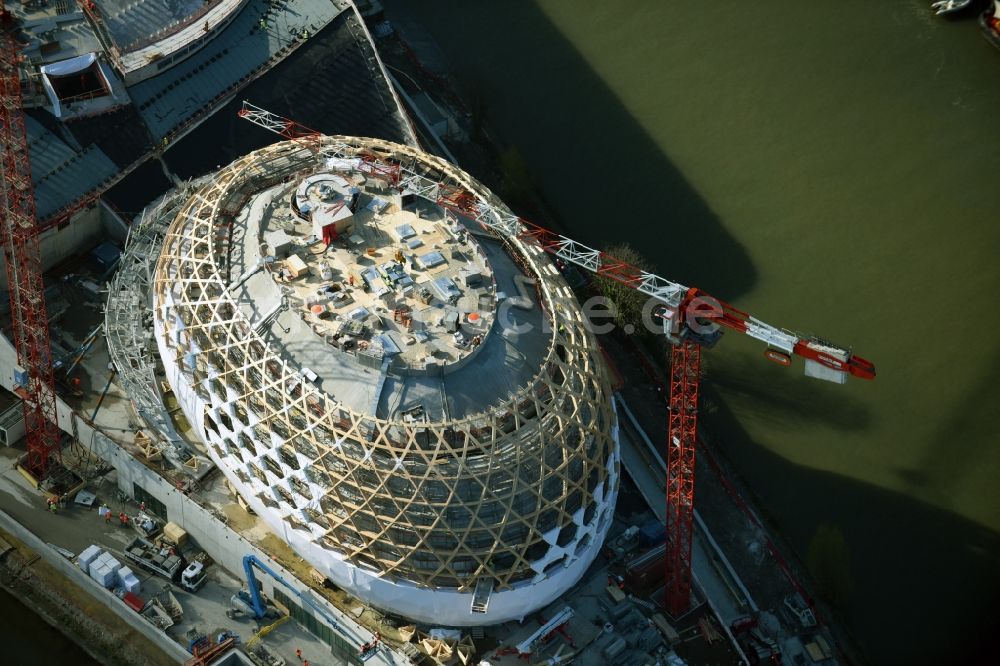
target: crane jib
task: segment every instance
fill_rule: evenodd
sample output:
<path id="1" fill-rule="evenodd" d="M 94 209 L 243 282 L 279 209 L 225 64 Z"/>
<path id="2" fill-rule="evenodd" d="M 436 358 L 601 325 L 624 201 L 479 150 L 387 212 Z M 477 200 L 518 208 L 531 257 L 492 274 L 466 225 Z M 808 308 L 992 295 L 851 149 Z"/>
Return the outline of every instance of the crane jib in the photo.
<path id="1" fill-rule="evenodd" d="M 875 365 L 845 349 L 809 337 L 803 338 L 786 330 L 769 325 L 694 287 L 687 287 L 640 268 L 602 251 L 590 247 L 519 217 L 469 188 L 468 183 L 444 180 L 436 182 L 424 174 L 417 173 L 402 163 L 375 152 L 363 155 L 360 170 L 383 175 L 401 191 L 405 189 L 431 199 L 455 214 L 463 216 L 510 240 L 534 244 L 543 251 L 594 274 L 615 280 L 664 304 L 665 310 L 658 316 L 674 328 L 668 335 L 691 334 L 696 344 L 718 339 L 720 326 L 762 341 L 771 349 L 800 356 L 831 370 L 866 379 L 875 378 Z M 244 101 L 239 117 L 293 141 L 321 137 L 319 132 Z M 328 157 L 358 157 L 335 145 L 324 153 Z"/>
<path id="2" fill-rule="evenodd" d="M 846 369 L 846 363 L 826 354 L 820 352 L 815 354 L 814 360 L 821 363 L 826 366 L 836 370 L 845 371 Z"/>

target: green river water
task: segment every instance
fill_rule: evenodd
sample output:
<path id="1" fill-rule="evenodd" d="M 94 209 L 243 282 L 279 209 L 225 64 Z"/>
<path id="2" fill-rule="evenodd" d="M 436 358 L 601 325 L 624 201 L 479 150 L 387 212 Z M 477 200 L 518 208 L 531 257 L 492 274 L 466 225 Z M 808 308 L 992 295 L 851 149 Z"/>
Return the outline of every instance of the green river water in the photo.
<path id="1" fill-rule="evenodd" d="M 667 277 L 703 288 L 774 325 L 818 333 L 876 362 L 878 380 L 828 386 L 763 361 L 761 345 L 729 334 L 708 356 L 708 374 L 727 408 L 705 417 L 772 520 L 803 557 L 820 523 L 841 527 L 848 541 L 853 591 L 842 614 L 870 660 L 877 663 L 956 663 L 983 653 L 997 629 L 1000 537 L 1000 390 L 996 373 L 1000 368 L 1000 224 L 1000 53 L 983 39 L 972 16 L 950 22 L 930 15 L 929 0 L 866 2 L 593 2 L 557 0 L 498 2 L 393 0 L 386 11 L 408 11 L 429 30 L 465 85 L 485 97 L 491 126 L 518 151 L 567 232 L 592 246 L 628 240 Z"/>

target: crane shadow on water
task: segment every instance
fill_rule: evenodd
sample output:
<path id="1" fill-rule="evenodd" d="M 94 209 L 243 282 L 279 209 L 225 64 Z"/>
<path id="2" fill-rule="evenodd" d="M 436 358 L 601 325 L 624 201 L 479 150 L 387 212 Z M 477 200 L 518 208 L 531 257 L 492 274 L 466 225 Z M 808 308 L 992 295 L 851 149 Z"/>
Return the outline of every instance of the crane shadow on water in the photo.
<path id="1" fill-rule="evenodd" d="M 727 399 L 741 402 L 741 413 L 751 413 L 753 418 L 787 429 L 801 423 L 819 423 L 843 432 L 863 431 L 872 424 L 873 415 L 869 404 L 853 392 L 844 390 L 841 386 L 811 378 L 800 373 L 801 361 L 791 368 L 778 368 L 764 363 L 757 354 L 725 354 L 724 362 L 711 364 L 709 374 L 711 384 L 725 394 Z"/>
<path id="2" fill-rule="evenodd" d="M 451 59 L 459 85 L 479 101 L 490 129 L 499 133 L 498 142 L 516 149 L 560 231 L 599 250 L 622 241 L 631 245 L 664 277 L 708 290 L 722 298 L 735 298 L 753 288 L 758 275 L 742 245 L 725 228 L 716 214 L 612 88 L 535 2 L 477 3 L 475 11 L 462 11 L 463 30 L 438 33 L 435 25 L 426 26 Z M 498 54 L 483 45 L 496 43 L 496 38 L 483 35 L 502 35 L 517 42 L 517 48 L 504 47 Z M 420 11 L 427 16 L 448 13 L 453 3 L 437 2 Z"/>
<path id="3" fill-rule="evenodd" d="M 720 408 L 704 419 L 707 428 L 717 436 L 713 440 L 751 490 L 768 521 L 803 559 L 819 524 L 832 524 L 843 531 L 851 555 L 848 565 L 853 590 L 841 614 L 871 663 L 988 663 L 999 622 L 994 609 L 1000 594 L 1000 533 L 933 503 L 926 493 L 895 491 L 839 474 L 796 464 L 752 439 L 732 412 L 720 401 Z M 934 628 L 925 640 L 913 634 L 913 630 L 930 621 Z M 768 513 L 766 507 L 781 507 L 780 516 Z"/>

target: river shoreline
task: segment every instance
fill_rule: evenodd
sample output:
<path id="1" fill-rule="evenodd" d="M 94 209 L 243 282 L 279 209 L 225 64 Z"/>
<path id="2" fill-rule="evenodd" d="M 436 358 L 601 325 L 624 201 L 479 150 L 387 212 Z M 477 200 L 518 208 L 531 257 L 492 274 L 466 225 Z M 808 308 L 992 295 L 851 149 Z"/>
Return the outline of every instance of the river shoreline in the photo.
<path id="1" fill-rule="evenodd" d="M 435 75 L 447 60 L 458 80 L 478 98 L 501 144 L 516 150 L 574 238 L 595 248 L 630 241 L 664 276 L 705 290 L 777 326 L 816 333 L 855 350 L 878 366 L 878 379 L 841 387 L 820 383 L 761 360 L 759 346 L 731 334 L 705 358 L 710 383 L 728 410 L 701 411 L 723 450 L 775 528 L 804 562 L 825 528 L 842 533 L 841 567 L 853 582 L 841 612 L 869 659 L 878 663 L 956 663 L 990 654 L 1000 576 L 999 449 L 994 445 L 1000 386 L 992 379 L 1000 352 L 994 331 L 999 314 L 988 309 L 951 344 L 940 345 L 926 333 L 940 305 L 946 312 L 958 292 L 966 302 L 991 302 L 1000 281 L 994 250 L 1000 237 L 992 195 L 1000 144 L 991 140 L 1000 103 L 997 52 L 982 40 L 974 20 L 940 21 L 924 5 L 900 1 L 867 5 L 863 13 L 819 4 L 797 13 L 775 0 L 758 3 L 750 13 L 732 8 L 646 1 L 628 7 L 549 0 L 505 4 L 385 1 L 386 16 L 422 54 Z M 931 617 L 944 641 L 911 631 Z"/>
<path id="2" fill-rule="evenodd" d="M 50 566 L 40 556 L 7 532 L 0 530 L 0 539 L 13 547 L 0 558 L 0 587 L 18 602 L 29 609 L 48 625 L 82 649 L 94 662 L 114 666 L 166 666 L 175 662 L 89 595 Z"/>
<path id="3" fill-rule="evenodd" d="M 770 560 L 762 567 L 751 564 L 736 539 L 729 540 L 728 555 L 741 564 L 744 574 L 753 576 L 758 599 L 768 599 L 771 610 L 778 610 L 784 595 L 794 590 L 800 591 L 836 638 L 836 650 L 846 663 L 863 663 L 862 653 L 844 618 L 815 592 L 816 584 L 800 559 L 727 454 L 722 442 L 747 436 L 710 381 L 703 382 L 702 411 L 725 413 L 725 418 L 703 419 L 700 428 L 705 431 L 698 445 L 705 451 L 699 455 L 699 498 L 713 493 L 712 503 L 697 504 L 714 532 L 752 533 L 757 528 L 752 523 L 762 515 L 768 543 L 785 570 Z M 471 138 L 463 142 L 446 141 L 447 146 L 459 159 L 463 167 L 496 192 L 517 213 L 529 215 L 534 223 L 573 236 L 574 230 L 563 220 L 515 153 L 515 160 L 510 159 L 511 150 L 485 117 L 464 128 Z M 642 427 L 652 438 L 666 442 L 667 388 L 669 348 L 658 334 L 627 334 L 617 331 L 598 337 L 602 347 L 625 380 L 622 390 Z M 449 69 L 433 74 L 420 63 L 418 54 L 397 34 L 378 43 L 385 61 L 407 71 L 407 79 L 419 81 L 426 92 L 432 93 L 454 118 L 468 118 L 476 114 L 470 110 L 474 105 Z M 585 284 L 574 289 L 581 300 L 600 291 L 588 275 Z M 715 462 L 712 469 L 703 459 L 709 457 Z M 417 124 L 425 134 L 429 130 Z"/>
<path id="4" fill-rule="evenodd" d="M 9 598 L 6 612 L 16 611 L 18 605 L 22 606 L 25 612 L 34 616 L 37 620 L 39 625 L 43 623 L 52 631 L 57 633 L 83 652 L 94 663 L 105 663 L 95 651 L 95 645 L 90 641 L 86 640 L 84 635 L 71 629 L 57 620 L 46 603 L 39 601 L 34 593 L 5 583 L 0 580 L 0 588 Z M 77 661 L 76 664 L 88 665 L 89 661 Z M 11 574 L 9 570 L 3 569 L 4 575 Z M 23 635 L 21 640 L 28 640 Z M 41 629 L 39 633 L 45 630 Z"/>

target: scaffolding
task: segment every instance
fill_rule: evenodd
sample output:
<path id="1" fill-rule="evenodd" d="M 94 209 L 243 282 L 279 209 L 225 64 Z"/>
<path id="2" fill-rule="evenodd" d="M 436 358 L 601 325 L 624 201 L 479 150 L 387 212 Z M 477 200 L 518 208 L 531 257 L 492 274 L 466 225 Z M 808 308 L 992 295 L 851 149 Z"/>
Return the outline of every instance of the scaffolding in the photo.
<path id="1" fill-rule="evenodd" d="M 180 204 L 180 198 L 168 196 L 146 211 L 129 229 L 118 270 L 109 285 L 104 328 L 111 362 L 118 373 L 118 380 L 140 417 L 177 449 L 184 448 L 183 440 L 176 432 L 164 406 L 162 396 L 157 389 L 156 362 L 156 348 L 153 338 L 152 314 L 150 310 L 150 288 L 153 270 L 168 225 Z"/>

